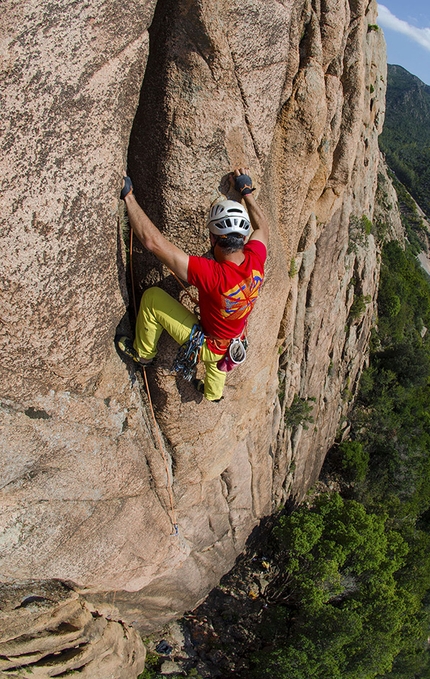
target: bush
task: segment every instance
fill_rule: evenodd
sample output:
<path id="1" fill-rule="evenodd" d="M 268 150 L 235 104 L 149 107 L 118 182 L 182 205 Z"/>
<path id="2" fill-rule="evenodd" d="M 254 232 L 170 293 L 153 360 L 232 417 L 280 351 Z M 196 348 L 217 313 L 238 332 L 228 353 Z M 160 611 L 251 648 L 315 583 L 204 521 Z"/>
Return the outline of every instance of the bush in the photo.
<path id="1" fill-rule="evenodd" d="M 285 409 L 284 421 L 286 426 L 290 428 L 301 426 L 306 430 L 308 429 L 308 423 L 313 423 L 314 419 L 311 414 L 313 409 L 313 405 L 316 399 L 312 397 L 307 399 L 301 398 L 296 394 L 290 407 Z"/>
<path id="2" fill-rule="evenodd" d="M 370 295 L 356 295 L 353 301 L 351 306 L 349 315 L 351 319 L 359 319 L 363 314 L 365 310 L 367 305 L 371 302 L 372 299 Z"/>
<path id="3" fill-rule="evenodd" d="M 368 470 L 369 458 L 369 453 L 364 448 L 362 444 L 358 441 L 345 441 L 339 445 L 339 450 L 342 456 L 341 461 L 342 468 L 346 478 L 349 480 L 361 482 L 365 479 Z"/>
<path id="4" fill-rule="evenodd" d="M 293 278 L 298 272 L 298 266 L 296 261 L 295 258 L 292 258 L 290 263 L 289 274 L 288 274 L 290 278 Z"/>

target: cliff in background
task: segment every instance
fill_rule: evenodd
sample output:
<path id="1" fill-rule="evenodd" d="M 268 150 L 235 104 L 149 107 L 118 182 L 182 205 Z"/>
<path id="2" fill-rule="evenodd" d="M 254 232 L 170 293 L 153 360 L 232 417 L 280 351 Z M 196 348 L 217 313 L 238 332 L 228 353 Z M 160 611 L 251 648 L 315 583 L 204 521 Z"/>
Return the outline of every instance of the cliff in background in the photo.
<path id="1" fill-rule="evenodd" d="M 0 556 L 3 604 L 0 670 L 19 677 L 19 666 L 31 665 L 35 676 L 52 676 L 78 667 L 83 677 L 132 677 L 142 669 L 144 650 L 134 629 L 151 630 L 196 604 L 233 564 L 254 526 L 289 498 L 299 501 L 317 478 L 324 456 L 342 424 L 366 358 L 378 279 L 378 251 L 368 221 L 373 219 L 379 155 L 377 140 L 383 123 L 386 72 L 384 40 L 376 26 L 376 2 L 282 0 L 217 1 L 209 0 L 144 0 L 131 6 L 101 0 L 88 4 L 26 0 L 18 8 L 9 0 L 4 6 L 2 155 L 3 199 L 3 259 L 1 327 L 2 552 Z M 174 536 L 165 467 L 141 382 L 116 354 L 112 340 L 128 304 L 125 249 L 118 217 L 118 195 L 127 158 L 139 200 L 163 233 L 191 253 L 204 253 L 208 244 L 204 218 L 211 201 L 223 190 L 225 173 L 244 162 L 250 167 L 272 230 L 265 286 L 249 324 L 250 351 L 245 365 L 229 375 L 224 400 L 218 404 L 201 401 L 188 384 L 166 373 L 177 349 L 165 338 L 150 383 L 173 483 L 173 499 L 180 535 Z M 172 289 L 172 281 L 154 259 L 137 245 L 134 254 L 137 291 L 156 281 Z M 307 430 L 287 417 L 295 395 L 312 407 L 312 422 Z"/>
<path id="2" fill-rule="evenodd" d="M 387 80 L 387 113 L 383 133 L 380 139 L 380 145 L 391 169 L 419 204 L 424 213 L 430 216 L 430 153 L 429 149 L 430 141 L 429 121 L 430 117 L 430 87 L 400 66 L 388 65 Z"/>

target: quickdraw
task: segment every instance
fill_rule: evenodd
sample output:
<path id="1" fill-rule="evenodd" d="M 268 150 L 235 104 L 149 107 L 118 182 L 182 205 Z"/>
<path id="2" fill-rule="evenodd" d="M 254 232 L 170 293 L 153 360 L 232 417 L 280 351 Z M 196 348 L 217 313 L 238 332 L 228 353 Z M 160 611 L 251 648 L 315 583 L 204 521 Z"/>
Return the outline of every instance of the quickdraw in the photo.
<path id="1" fill-rule="evenodd" d="M 205 337 L 203 330 L 198 324 L 193 325 L 189 339 L 185 343 L 179 347 L 176 357 L 173 364 L 173 370 L 179 373 L 182 373 L 183 378 L 188 381 L 191 381 L 194 375 L 196 366 L 198 362 L 200 351 L 204 341 Z"/>

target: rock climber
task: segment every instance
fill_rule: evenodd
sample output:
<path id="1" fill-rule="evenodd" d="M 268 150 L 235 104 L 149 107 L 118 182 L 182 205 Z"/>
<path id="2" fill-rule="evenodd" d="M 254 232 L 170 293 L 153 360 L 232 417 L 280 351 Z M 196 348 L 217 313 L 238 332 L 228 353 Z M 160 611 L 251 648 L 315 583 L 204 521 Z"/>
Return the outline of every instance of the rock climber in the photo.
<path id="1" fill-rule="evenodd" d="M 121 197 L 125 202 L 131 228 L 144 247 L 151 252 L 181 279 L 196 287 L 199 293 L 200 320 L 182 304 L 159 287 L 151 287 L 144 292 L 137 317 L 134 342 L 126 337 L 117 338 L 117 346 L 121 352 L 143 366 L 150 365 L 157 352 L 157 343 L 164 328 L 179 345 L 186 343 L 195 325 L 199 323 L 204 332 L 204 341 L 199 354 L 207 372 L 204 381 L 194 380 L 195 387 L 210 401 L 219 402 L 222 397 L 227 371 L 235 366 L 226 358 L 232 342 L 245 336 L 248 317 L 256 301 L 263 279 L 269 233 L 268 221 L 253 195 L 254 190 L 248 169 L 238 168 L 229 175 L 231 188 L 239 193 L 246 207 L 234 200 L 222 200 L 212 205 L 207 218 L 213 259 L 189 255 L 165 238 L 139 205 L 134 195 L 131 179 L 125 175 Z"/>

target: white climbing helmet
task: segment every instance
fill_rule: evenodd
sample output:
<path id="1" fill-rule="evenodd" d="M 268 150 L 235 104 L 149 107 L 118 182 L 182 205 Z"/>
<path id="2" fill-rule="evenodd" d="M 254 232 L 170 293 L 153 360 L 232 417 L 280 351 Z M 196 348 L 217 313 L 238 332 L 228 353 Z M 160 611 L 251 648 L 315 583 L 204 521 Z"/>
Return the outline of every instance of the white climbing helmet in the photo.
<path id="1" fill-rule="evenodd" d="M 212 205 L 209 211 L 207 222 L 210 232 L 217 235 L 226 235 L 234 233 L 240 234 L 244 236 L 248 236 L 250 232 L 250 223 L 249 216 L 245 208 L 238 202 L 231 200 L 223 200 Z"/>

